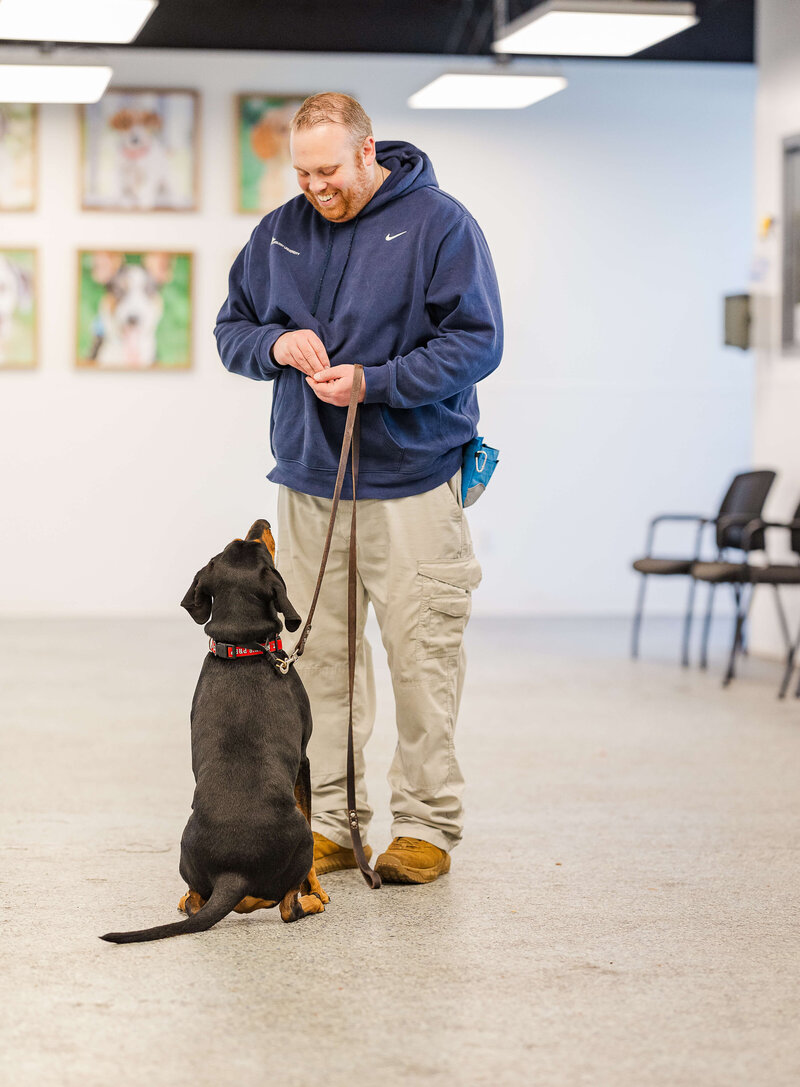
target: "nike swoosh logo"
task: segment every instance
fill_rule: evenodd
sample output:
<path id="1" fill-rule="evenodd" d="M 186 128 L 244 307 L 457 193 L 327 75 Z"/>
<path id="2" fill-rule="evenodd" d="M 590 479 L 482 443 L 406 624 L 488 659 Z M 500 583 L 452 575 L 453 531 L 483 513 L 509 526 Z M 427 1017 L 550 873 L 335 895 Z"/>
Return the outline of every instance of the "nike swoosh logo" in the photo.
<path id="1" fill-rule="evenodd" d="M 390 241 L 401 236 L 408 231 L 404 231 L 394 235 L 387 233 L 385 240 Z"/>

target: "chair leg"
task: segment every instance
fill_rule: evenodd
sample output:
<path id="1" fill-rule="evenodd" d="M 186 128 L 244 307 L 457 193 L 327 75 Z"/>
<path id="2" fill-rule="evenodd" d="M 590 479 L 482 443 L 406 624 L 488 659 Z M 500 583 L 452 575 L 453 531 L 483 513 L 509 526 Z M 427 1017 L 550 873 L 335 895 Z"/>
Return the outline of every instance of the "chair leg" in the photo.
<path id="1" fill-rule="evenodd" d="M 797 636 L 794 642 L 791 646 L 787 655 L 784 672 L 778 694 L 778 699 L 783 699 L 788 689 L 792 674 L 794 670 L 794 664 L 797 652 L 800 647 L 800 628 L 799 626 Z M 795 695 L 795 697 L 800 696 L 800 683 Z"/>
<path id="2" fill-rule="evenodd" d="M 640 586 L 637 596 L 637 603 L 634 618 L 632 634 L 631 653 L 632 659 L 638 659 L 639 653 L 639 648 L 640 630 L 643 612 L 647 575 L 641 574 Z"/>
<path id="3" fill-rule="evenodd" d="M 704 622 L 700 664 L 701 669 L 706 669 L 708 664 L 708 647 L 715 589 L 715 584 L 709 581 L 709 589 L 706 613 Z"/>
<path id="4" fill-rule="evenodd" d="M 775 594 L 775 601 L 784 640 L 785 646 L 788 653 L 792 646 L 791 637 L 785 612 L 779 591 L 779 587 L 776 583 L 773 587 Z"/>
<path id="5" fill-rule="evenodd" d="M 737 651 L 747 655 L 746 642 L 746 619 L 743 618 L 739 631 Z M 739 614 L 742 601 L 742 593 L 741 586 L 735 582 L 732 583 L 735 605 L 735 614 L 734 627 L 736 624 L 736 618 Z"/>
<path id="6" fill-rule="evenodd" d="M 690 586 L 684 622 L 681 663 L 683 667 L 689 667 L 689 654 L 691 629 L 693 618 L 693 607 L 696 584 L 696 579 L 690 576 Z"/>
<path id="7" fill-rule="evenodd" d="M 752 599 L 755 586 L 751 591 L 750 596 L 745 607 L 745 590 L 735 586 L 736 614 L 733 637 L 727 669 L 722 684 L 726 688 L 735 676 L 735 665 L 737 653 L 741 646 L 742 632 Z"/>

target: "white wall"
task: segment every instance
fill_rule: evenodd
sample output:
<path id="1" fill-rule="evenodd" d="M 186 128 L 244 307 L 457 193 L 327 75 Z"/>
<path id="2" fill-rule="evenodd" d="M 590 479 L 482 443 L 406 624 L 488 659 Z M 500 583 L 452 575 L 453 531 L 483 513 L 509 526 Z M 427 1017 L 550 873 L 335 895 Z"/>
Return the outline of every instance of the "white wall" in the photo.
<path id="1" fill-rule="evenodd" d="M 173 612 L 196 568 L 259 515 L 275 519 L 276 492 L 263 478 L 270 466 L 267 433 L 271 386 L 227 375 L 217 358 L 212 330 L 231 256 L 244 242 L 256 220 L 234 213 L 233 94 L 240 91 L 345 89 L 359 96 L 374 120 L 377 138 L 407 138 L 431 154 L 441 185 L 466 203 L 485 230 L 497 264 L 508 325 L 504 365 L 481 387 L 482 433 L 503 452 L 495 483 L 470 516 L 485 575 L 474 609 L 487 613 L 628 613 L 636 584 L 627 564 L 640 550 L 646 519 L 659 509 L 712 510 L 730 473 L 750 463 L 750 357 L 721 347 L 720 298 L 746 284 L 750 248 L 753 72 L 748 66 L 573 62 L 562 65 L 569 89 L 527 111 L 426 113 L 407 110 L 406 97 L 446 66 L 437 58 L 108 51 L 118 85 L 194 87 L 202 91 L 202 211 L 191 215 L 126 216 L 78 212 L 78 114 L 67 106 L 41 108 L 41 211 L 32 215 L 0 216 L 1 243 L 38 245 L 43 283 L 42 362 L 36 374 L 0 374 L 1 554 L 0 610 L 20 614 Z M 194 371 L 180 374 L 102 374 L 73 371 L 77 248 L 95 246 L 192 248 L 196 254 Z M 684 593 L 664 585 L 653 596 L 655 608 L 679 611 Z"/>
<path id="2" fill-rule="evenodd" d="M 800 6 L 796 0 L 759 0 L 757 38 L 759 72 L 756 114 L 756 212 L 752 232 L 757 278 L 752 287 L 757 297 L 755 335 L 758 343 L 754 421 L 754 446 L 756 458 L 777 468 L 780 474 L 773 488 L 766 509 L 772 519 L 789 520 L 800 500 L 800 444 L 797 437 L 800 424 L 800 356 L 783 353 L 781 342 L 782 201 L 782 140 L 800 133 Z M 765 655 L 783 655 L 783 643 L 770 592 L 761 592 L 754 602 L 752 626 L 752 648 Z M 793 630 L 800 619 L 800 601 L 791 590 L 783 594 Z M 787 557 L 785 535 L 777 532 L 768 538 L 773 558 Z M 774 217 L 778 223 L 766 239 L 759 239 L 756 226 L 764 217 Z"/>

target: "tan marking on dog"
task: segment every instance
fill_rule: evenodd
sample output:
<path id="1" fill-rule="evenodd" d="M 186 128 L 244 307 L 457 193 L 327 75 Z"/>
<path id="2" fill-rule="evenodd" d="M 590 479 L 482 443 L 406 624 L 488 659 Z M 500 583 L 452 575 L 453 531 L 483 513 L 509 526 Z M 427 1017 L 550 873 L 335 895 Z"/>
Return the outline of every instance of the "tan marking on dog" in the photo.
<path id="1" fill-rule="evenodd" d="M 277 901 L 266 900 L 250 896 L 246 896 L 234 909 L 234 912 L 242 914 L 248 914 L 260 909 L 268 909 L 273 908 L 278 905 Z"/>
<path id="2" fill-rule="evenodd" d="M 262 542 L 267 547 L 274 564 L 275 558 L 276 547 L 270 524 L 266 522 L 266 527 L 260 536 L 254 536 L 252 534 L 258 522 L 254 522 L 247 534 L 246 542 Z"/>
<path id="3" fill-rule="evenodd" d="M 274 563 L 276 550 L 276 545 L 271 531 L 268 527 L 262 535 L 261 540 L 267 548 Z"/>
<path id="4" fill-rule="evenodd" d="M 280 904 L 280 911 L 283 922 L 289 923 L 298 920 L 307 915 L 324 912 L 325 907 L 320 898 L 313 894 L 300 896 L 299 888 L 295 888 L 286 893 Z"/>
<path id="5" fill-rule="evenodd" d="M 324 904 L 331 900 L 320 884 L 316 874 L 314 864 L 312 859 L 312 865 L 300 889 L 304 895 L 314 895 Z M 311 813 L 307 803 L 307 798 L 303 797 L 299 781 L 295 785 L 296 806 L 311 826 Z"/>
<path id="6" fill-rule="evenodd" d="M 207 902 L 197 891 L 189 890 L 181 898 L 178 906 L 178 910 L 185 913 L 190 916 L 197 912 Z"/>

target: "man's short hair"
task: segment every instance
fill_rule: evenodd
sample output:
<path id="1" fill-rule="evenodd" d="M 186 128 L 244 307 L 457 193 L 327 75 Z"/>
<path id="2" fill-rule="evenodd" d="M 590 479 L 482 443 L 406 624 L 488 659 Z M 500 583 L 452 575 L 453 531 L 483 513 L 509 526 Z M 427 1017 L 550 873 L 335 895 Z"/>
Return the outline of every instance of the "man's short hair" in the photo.
<path id="1" fill-rule="evenodd" d="M 361 146 L 373 134 L 371 120 L 358 101 L 348 95 L 336 92 L 326 92 L 310 96 L 304 101 L 292 120 L 291 127 L 292 131 L 301 131 L 325 124 L 340 124 L 347 128 L 351 135 L 355 147 Z"/>

